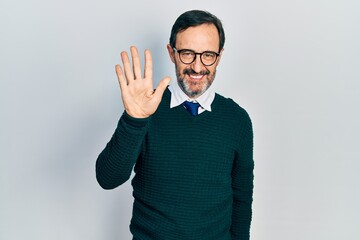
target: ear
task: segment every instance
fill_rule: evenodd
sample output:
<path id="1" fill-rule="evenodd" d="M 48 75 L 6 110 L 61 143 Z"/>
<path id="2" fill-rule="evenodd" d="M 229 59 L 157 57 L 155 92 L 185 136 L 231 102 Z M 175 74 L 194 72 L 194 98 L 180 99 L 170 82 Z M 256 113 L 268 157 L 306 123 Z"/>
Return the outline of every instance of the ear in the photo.
<path id="1" fill-rule="evenodd" d="M 220 52 L 218 57 L 217 60 L 216 66 L 219 64 L 222 56 L 222 54 L 224 50 L 224 47 Z"/>
<path id="2" fill-rule="evenodd" d="M 167 48 L 170 58 L 173 63 L 175 63 L 175 58 L 174 51 L 170 44 L 167 44 Z"/>

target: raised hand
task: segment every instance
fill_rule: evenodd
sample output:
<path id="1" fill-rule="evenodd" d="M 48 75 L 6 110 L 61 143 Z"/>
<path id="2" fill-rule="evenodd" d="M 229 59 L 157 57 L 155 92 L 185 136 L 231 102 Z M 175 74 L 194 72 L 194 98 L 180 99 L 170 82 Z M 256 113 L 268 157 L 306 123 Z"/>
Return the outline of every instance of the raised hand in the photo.
<path id="1" fill-rule="evenodd" d="M 161 80 L 155 91 L 153 86 L 152 71 L 152 58 L 149 50 L 145 50 L 145 60 L 144 77 L 142 74 L 140 60 L 137 48 L 133 45 L 130 49 L 132 58 L 132 68 L 127 52 L 121 52 L 121 57 L 124 67 L 124 72 L 118 63 L 115 67 L 121 91 L 123 103 L 126 111 L 129 115 L 135 118 L 146 118 L 153 114 L 156 110 L 161 100 L 163 94 L 170 81 L 170 77 L 166 77 Z"/>

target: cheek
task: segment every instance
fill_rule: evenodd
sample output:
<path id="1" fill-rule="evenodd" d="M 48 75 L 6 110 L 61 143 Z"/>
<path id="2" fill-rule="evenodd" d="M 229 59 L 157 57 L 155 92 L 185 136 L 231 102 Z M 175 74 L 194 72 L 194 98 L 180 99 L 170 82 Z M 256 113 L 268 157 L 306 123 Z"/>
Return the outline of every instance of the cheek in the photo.
<path id="1" fill-rule="evenodd" d="M 181 66 L 177 67 L 177 72 L 181 75 L 183 76 L 184 75 L 184 71 L 187 69 L 191 69 L 187 66 Z"/>
<path id="2" fill-rule="evenodd" d="M 177 59 L 175 63 L 176 70 L 179 74 L 183 74 L 184 69 L 188 66 L 183 66 L 183 64 L 178 62 Z"/>
<path id="3" fill-rule="evenodd" d="M 213 77 L 216 73 L 216 67 L 211 68 L 209 69 L 211 77 L 212 75 Z"/>

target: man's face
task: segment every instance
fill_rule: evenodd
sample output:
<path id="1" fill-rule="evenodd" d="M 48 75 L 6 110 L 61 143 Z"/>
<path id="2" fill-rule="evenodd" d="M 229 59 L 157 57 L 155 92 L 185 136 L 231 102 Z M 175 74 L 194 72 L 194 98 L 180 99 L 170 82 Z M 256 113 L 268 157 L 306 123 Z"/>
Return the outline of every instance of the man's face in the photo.
<path id="1" fill-rule="evenodd" d="M 223 49 L 221 49 L 220 54 L 214 64 L 210 66 L 205 66 L 200 59 L 200 55 L 196 55 L 195 61 L 190 64 L 185 64 L 180 61 L 179 54 L 178 52 L 174 51 L 170 45 L 167 46 L 171 60 L 174 62 L 176 70 L 177 80 L 180 87 L 186 95 L 192 98 L 197 98 L 207 90 L 214 80 L 216 72 L 216 68 L 219 63 Z M 175 48 L 178 50 L 187 49 L 192 50 L 198 53 L 201 53 L 205 51 L 210 51 L 218 53 L 219 49 L 219 35 L 216 26 L 212 24 L 203 24 L 195 27 L 190 27 L 185 30 L 178 33 L 176 37 L 176 44 Z"/>

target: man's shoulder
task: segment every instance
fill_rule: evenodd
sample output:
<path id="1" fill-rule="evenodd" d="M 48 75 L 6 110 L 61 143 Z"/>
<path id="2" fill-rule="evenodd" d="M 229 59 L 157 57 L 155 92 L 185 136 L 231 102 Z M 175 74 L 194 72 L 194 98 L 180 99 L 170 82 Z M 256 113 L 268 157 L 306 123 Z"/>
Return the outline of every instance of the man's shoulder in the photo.
<path id="1" fill-rule="evenodd" d="M 240 116 L 247 116 L 248 118 L 248 114 L 246 110 L 231 98 L 224 97 L 224 96 L 218 93 L 215 94 L 214 105 L 215 110 L 222 111 L 226 113 L 238 114 Z"/>
<path id="2" fill-rule="evenodd" d="M 164 92 L 163 95 L 162 99 L 166 99 L 170 100 L 171 96 L 171 90 L 170 92 L 169 87 L 167 87 Z"/>

